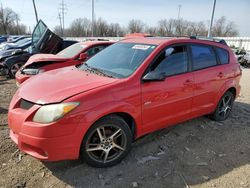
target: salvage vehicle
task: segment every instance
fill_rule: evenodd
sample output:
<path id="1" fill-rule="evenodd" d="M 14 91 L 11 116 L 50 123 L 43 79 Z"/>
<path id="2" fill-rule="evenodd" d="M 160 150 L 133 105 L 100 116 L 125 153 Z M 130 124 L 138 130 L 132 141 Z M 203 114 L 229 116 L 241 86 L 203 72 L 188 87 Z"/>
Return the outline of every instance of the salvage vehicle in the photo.
<path id="1" fill-rule="evenodd" d="M 16 54 L 4 59 L 5 60 L 0 63 L 0 72 L 4 72 L 7 75 L 12 78 L 15 78 L 15 75 L 17 71 L 21 68 L 21 66 L 25 64 L 29 58 L 30 57 L 35 54 L 40 53 L 55 54 L 64 49 L 75 43 L 77 43 L 77 41 L 68 40 L 64 40 L 60 37 L 55 34 L 51 31 L 48 28 L 42 20 L 40 20 L 34 29 L 32 35 L 32 42 L 30 47 L 26 50 L 22 50 L 20 53 Z"/>
<path id="2" fill-rule="evenodd" d="M 13 42 L 2 43 L 0 46 L 0 53 L 4 51 L 4 50 L 15 49 L 24 49 L 30 46 L 31 44 L 31 38 L 24 38 L 16 42 L 11 43 Z"/>
<path id="3" fill-rule="evenodd" d="M 74 44 L 54 55 L 52 54 L 37 54 L 30 57 L 29 59 L 16 74 L 16 78 L 17 84 L 21 84 L 22 83 L 29 78 L 43 72 L 51 70 L 68 66 L 77 66 L 105 48 L 110 45 L 114 43 L 113 42 L 105 41 L 88 41 L 86 42 L 82 42 Z"/>
<path id="4" fill-rule="evenodd" d="M 232 51 L 223 40 L 193 37 L 171 38 L 137 37 L 122 40 L 108 47 L 91 58 L 79 67 L 63 68 L 46 72 L 24 82 L 13 97 L 9 107 L 8 118 L 11 139 L 17 144 L 20 150 L 40 160 L 53 161 L 82 158 L 86 163 L 96 167 L 108 167 L 116 164 L 122 160 L 128 153 L 134 140 L 148 133 L 194 118 L 205 115 L 217 121 L 223 121 L 229 117 L 235 99 L 239 96 L 240 88 L 241 69 Z"/>
<path id="5" fill-rule="evenodd" d="M 0 44 L 7 41 L 7 37 L 5 36 L 0 36 Z"/>

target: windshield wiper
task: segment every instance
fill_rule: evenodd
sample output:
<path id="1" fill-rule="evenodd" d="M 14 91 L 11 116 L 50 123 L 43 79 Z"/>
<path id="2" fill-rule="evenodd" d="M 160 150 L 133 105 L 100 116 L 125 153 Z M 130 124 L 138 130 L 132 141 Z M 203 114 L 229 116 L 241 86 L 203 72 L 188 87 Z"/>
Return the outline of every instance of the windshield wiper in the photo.
<path id="1" fill-rule="evenodd" d="M 113 76 L 107 73 L 103 70 L 93 67 L 90 66 L 86 63 L 82 64 L 84 65 L 88 68 L 86 70 L 90 72 L 92 72 L 100 75 L 100 74 L 107 77 L 113 78 Z"/>

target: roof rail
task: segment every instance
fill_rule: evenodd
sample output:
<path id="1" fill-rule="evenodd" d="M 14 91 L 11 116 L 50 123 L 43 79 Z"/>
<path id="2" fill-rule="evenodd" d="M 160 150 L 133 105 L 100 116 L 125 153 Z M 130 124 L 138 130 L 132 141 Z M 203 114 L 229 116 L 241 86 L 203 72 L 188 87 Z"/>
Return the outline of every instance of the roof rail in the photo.
<path id="1" fill-rule="evenodd" d="M 224 39 L 220 39 L 211 37 L 197 36 L 190 36 L 190 39 L 201 40 L 205 40 L 215 42 L 220 43 L 227 46 L 227 44 L 225 40 Z"/>

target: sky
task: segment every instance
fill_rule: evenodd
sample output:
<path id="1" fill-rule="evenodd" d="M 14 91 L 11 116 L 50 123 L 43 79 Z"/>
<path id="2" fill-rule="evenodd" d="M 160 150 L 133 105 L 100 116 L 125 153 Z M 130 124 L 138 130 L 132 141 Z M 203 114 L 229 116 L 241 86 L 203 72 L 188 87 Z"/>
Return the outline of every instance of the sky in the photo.
<path id="1" fill-rule="evenodd" d="M 125 27 L 131 19 L 139 19 L 146 23 L 149 26 L 156 26 L 158 21 L 161 19 L 178 18 L 178 5 L 181 5 L 180 13 L 180 17 L 186 20 L 193 21 L 205 21 L 206 23 L 210 20 L 213 0 L 121 0 L 95 0 L 95 18 L 101 17 L 109 23 L 118 23 Z M 235 23 L 239 32 L 239 36 L 246 36 L 250 37 L 250 0 L 217 0 L 214 18 L 215 20 L 224 15 L 229 20 Z M 0 0 L 3 6 L 10 8 L 19 14 L 22 23 L 33 29 L 36 23 L 32 0 Z M 52 29 L 57 25 L 59 25 L 58 13 L 59 9 L 59 5 L 63 0 L 36 0 L 38 15 L 39 19 L 41 19 L 46 23 L 48 27 Z M 64 0 L 67 7 L 67 11 L 65 17 L 65 27 L 69 26 L 74 19 L 81 17 L 85 17 L 91 19 L 91 0 Z"/>

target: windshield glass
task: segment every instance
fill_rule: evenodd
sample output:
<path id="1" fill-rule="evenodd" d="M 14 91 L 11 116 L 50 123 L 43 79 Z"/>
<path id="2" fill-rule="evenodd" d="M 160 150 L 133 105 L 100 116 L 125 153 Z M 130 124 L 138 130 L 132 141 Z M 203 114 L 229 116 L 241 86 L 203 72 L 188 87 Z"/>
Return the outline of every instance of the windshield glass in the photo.
<path id="1" fill-rule="evenodd" d="M 36 26 L 32 34 L 32 43 L 35 47 L 43 35 L 46 31 L 47 27 L 42 21 L 39 21 L 39 22 Z"/>
<path id="2" fill-rule="evenodd" d="M 77 44 L 74 44 L 61 51 L 56 55 L 58 55 L 68 58 L 72 58 L 74 57 L 83 51 L 83 49 L 87 47 L 86 45 L 79 43 L 75 43 Z"/>
<path id="3" fill-rule="evenodd" d="M 85 70 L 87 67 L 101 70 L 103 72 L 116 78 L 125 78 L 131 75 L 142 63 L 156 47 L 155 45 L 142 44 L 130 43 L 117 43 L 108 47 L 97 54 L 90 59 L 85 63 L 80 66 L 80 69 Z"/>

